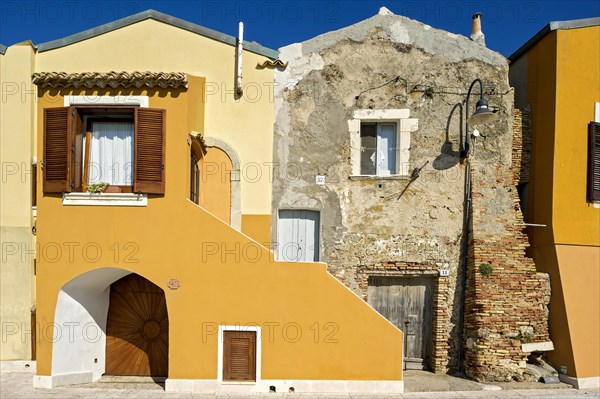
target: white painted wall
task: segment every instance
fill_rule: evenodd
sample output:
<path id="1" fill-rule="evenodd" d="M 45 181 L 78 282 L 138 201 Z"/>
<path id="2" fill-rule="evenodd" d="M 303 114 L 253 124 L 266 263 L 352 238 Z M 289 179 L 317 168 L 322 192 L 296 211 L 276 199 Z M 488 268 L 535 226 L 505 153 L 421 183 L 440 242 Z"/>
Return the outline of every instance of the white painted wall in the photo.
<path id="1" fill-rule="evenodd" d="M 103 268 L 88 272 L 76 278 L 64 286 L 59 293 L 56 309 L 53 336 L 52 376 L 92 372 L 93 380 L 99 379 L 105 371 L 106 327 L 110 293 L 110 284 L 131 272 L 126 270 L 114 268 Z"/>

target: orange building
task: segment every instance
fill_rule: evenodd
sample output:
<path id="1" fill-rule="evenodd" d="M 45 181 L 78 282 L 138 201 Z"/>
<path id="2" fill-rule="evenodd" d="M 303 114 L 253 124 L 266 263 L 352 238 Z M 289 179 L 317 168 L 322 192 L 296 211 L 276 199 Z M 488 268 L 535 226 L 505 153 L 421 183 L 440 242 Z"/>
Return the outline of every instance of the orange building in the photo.
<path id="1" fill-rule="evenodd" d="M 3 60 L 3 69 L 27 67 L 37 90 L 36 104 L 7 115 L 8 123 L 30 120 L 36 137 L 31 153 L 38 159 L 37 207 L 36 300 L 38 329 L 36 387 L 50 388 L 61 385 L 95 381 L 106 374 L 166 377 L 166 390 L 181 392 L 267 392 L 271 390 L 305 392 L 402 392 L 402 333 L 325 271 L 325 263 L 276 263 L 269 248 L 271 201 L 270 165 L 273 145 L 273 64 L 278 52 L 150 10 L 65 38 L 33 47 L 29 44 L 7 47 L 6 56 L 26 46 L 28 57 L 11 64 Z"/>
<path id="2" fill-rule="evenodd" d="M 521 180 L 520 191 L 531 244 L 530 252 L 539 270 L 550 274 L 552 294 L 550 305 L 550 332 L 555 349 L 548 354 L 550 362 L 559 370 L 561 379 L 579 388 L 598 388 L 600 384 L 600 128 L 600 17 L 573 21 L 551 22 L 510 57 L 510 83 L 515 89 L 515 107 L 523 109 L 529 108 L 531 128 L 530 133 L 531 147 L 523 149 L 531 154 L 527 179 Z"/>

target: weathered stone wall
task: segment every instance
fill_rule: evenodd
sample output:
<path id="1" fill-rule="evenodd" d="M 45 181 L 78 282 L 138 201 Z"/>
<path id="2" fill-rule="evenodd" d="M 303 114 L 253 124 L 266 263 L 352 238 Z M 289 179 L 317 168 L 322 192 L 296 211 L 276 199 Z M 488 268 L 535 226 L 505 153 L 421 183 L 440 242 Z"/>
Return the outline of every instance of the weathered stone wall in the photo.
<path id="1" fill-rule="evenodd" d="M 476 77 L 484 80 L 486 96 L 500 116 L 494 124 L 480 128 L 482 135 L 474 147 L 478 169 L 482 170 L 476 183 L 484 185 L 486 198 L 486 213 L 477 218 L 477 238 L 482 241 L 490 237 L 507 237 L 514 233 L 513 224 L 519 222 L 515 209 L 511 175 L 513 98 L 508 83 L 508 63 L 502 56 L 463 37 L 434 29 L 415 21 L 384 12 L 358 24 L 280 49 L 282 60 L 290 62 L 287 68 L 276 72 L 275 168 L 273 190 L 273 242 L 277 241 L 277 212 L 281 209 L 308 209 L 321 211 L 321 260 L 328 263 L 328 271 L 365 299 L 368 275 L 397 275 L 409 265 L 419 270 L 449 270 L 450 274 L 438 287 L 445 292 L 435 297 L 446 302 L 435 309 L 434 341 L 439 342 L 432 355 L 432 366 L 437 373 L 459 368 L 464 257 L 462 252 L 465 178 L 465 165 L 458 163 L 459 119 L 457 112 L 448 124 L 451 148 L 445 145 L 447 124 L 454 104 L 464 102 L 469 85 Z M 348 123 L 358 109 L 407 109 L 411 118 L 418 118 L 418 130 L 410 134 L 410 158 L 408 172 L 423 168 L 414 182 L 408 177 L 366 178 L 352 177 L 352 153 L 358 150 L 351 142 Z M 326 175 L 326 185 L 315 185 L 315 175 Z M 478 92 L 475 88 L 471 106 L 476 102 Z M 513 279 L 519 285 L 521 274 Z M 514 298 L 504 297 L 507 302 Z"/>

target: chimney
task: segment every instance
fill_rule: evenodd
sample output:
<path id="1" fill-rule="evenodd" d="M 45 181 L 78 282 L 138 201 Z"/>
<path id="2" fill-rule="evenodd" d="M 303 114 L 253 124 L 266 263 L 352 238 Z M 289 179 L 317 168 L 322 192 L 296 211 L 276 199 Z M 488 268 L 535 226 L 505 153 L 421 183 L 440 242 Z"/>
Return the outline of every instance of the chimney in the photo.
<path id="1" fill-rule="evenodd" d="M 470 37 L 473 41 L 484 46 L 485 46 L 485 37 L 481 29 L 481 19 L 482 13 L 480 12 L 476 12 L 472 17 L 472 31 Z"/>

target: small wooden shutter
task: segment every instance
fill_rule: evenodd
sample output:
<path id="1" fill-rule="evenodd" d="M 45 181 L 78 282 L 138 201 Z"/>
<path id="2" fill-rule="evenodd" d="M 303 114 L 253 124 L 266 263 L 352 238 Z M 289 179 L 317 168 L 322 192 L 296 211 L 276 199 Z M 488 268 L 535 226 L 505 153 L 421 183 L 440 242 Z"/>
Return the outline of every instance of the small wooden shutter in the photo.
<path id="1" fill-rule="evenodd" d="M 63 107 L 59 108 L 50 108 L 44 109 L 44 143 L 43 147 L 44 157 L 42 166 L 43 168 L 43 189 L 45 193 L 56 193 L 71 192 L 73 183 L 72 170 L 74 150 L 74 122 L 77 117 L 77 112 L 75 108 L 71 107 Z"/>
<path id="2" fill-rule="evenodd" d="M 161 109 L 141 108 L 136 108 L 135 113 L 135 128 L 134 139 L 135 143 L 134 152 L 134 192 L 138 192 L 156 194 L 164 194 L 165 188 L 165 125 L 166 119 L 165 114 L 165 110 Z"/>
<path id="3" fill-rule="evenodd" d="M 223 365 L 223 381 L 256 381 L 256 332 L 252 331 L 224 331 L 224 349 L 223 354 L 224 358 Z"/>
<path id="4" fill-rule="evenodd" d="M 588 126 L 589 141 L 588 148 L 588 182 L 587 186 L 588 192 L 587 198 L 591 201 L 600 201 L 600 123 L 596 122 L 590 122 Z"/>

